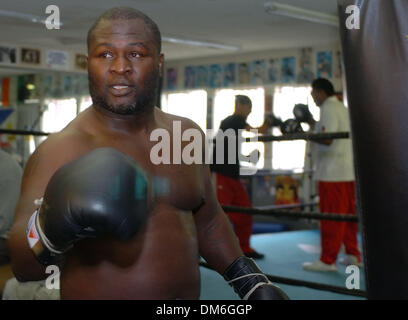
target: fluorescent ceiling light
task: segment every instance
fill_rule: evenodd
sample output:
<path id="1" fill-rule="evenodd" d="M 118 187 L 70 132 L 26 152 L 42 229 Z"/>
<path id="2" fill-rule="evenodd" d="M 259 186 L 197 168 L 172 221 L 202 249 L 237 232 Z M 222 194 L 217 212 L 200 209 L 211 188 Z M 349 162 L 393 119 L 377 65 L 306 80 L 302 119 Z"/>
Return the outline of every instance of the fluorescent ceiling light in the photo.
<path id="1" fill-rule="evenodd" d="M 235 51 L 239 50 L 241 48 L 239 46 L 235 46 L 217 43 L 194 40 L 185 39 L 173 38 L 175 37 L 162 36 L 162 41 L 171 43 L 187 45 L 194 46 L 210 48 L 215 49 L 222 49 L 226 50 Z"/>
<path id="2" fill-rule="evenodd" d="M 311 22 L 319 23 L 339 27 L 339 18 L 335 15 L 328 14 L 297 7 L 271 1 L 265 3 L 264 6 L 266 12 L 271 14 L 275 14 L 288 17 L 299 19 Z"/>
<path id="3" fill-rule="evenodd" d="M 0 10 L 0 17 L 2 16 L 4 17 L 15 18 L 28 22 L 38 23 L 45 24 L 46 22 L 46 20 L 38 16 L 17 12 L 4 10 Z M 64 23 L 59 23 L 60 28 L 63 24 Z"/>

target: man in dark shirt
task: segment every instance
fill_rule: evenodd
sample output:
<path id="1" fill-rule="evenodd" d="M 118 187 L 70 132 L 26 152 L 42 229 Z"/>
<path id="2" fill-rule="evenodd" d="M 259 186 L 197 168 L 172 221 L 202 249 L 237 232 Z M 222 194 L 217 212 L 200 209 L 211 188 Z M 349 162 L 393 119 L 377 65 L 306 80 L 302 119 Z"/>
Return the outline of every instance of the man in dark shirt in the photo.
<path id="1" fill-rule="evenodd" d="M 213 153 L 213 161 L 210 167 L 216 181 L 217 191 L 217 198 L 221 205 L 226 205 L 244 207 L 250 207 L 252 206 L 247 192 L 240 181 L 239 144 L 239 138 L 240 130 L 249 130 L 253 129 L 258 130 L 258 133 L 264 133 L 271 127 L 265 122 L 260 128 L 253 128 L 248 124 L 246 120 L 252 109 L 252 103 L 248 96 L 238 94 L 235 98 L 235 109 L 234 114 L 224 119 L 221 123 L 219 130 L 225 134 L 224 143 L 223 154 L 217 156 L 220 148 L 217 148 L 217 138 L 215 142 Z M 240 213 L 230 212 L 226 212 L 233 226 L 242 250 L 246 256 L 256 259 L 264 258 L 264 255 L 257 252 L 250 246 L 250 237 L 252 233 L 252 228 L 253 220 L 251 215 Z M 234 139 L 229 139 L 232 135 Z M 229 130 L 230 134 L 226 131 Z"/>

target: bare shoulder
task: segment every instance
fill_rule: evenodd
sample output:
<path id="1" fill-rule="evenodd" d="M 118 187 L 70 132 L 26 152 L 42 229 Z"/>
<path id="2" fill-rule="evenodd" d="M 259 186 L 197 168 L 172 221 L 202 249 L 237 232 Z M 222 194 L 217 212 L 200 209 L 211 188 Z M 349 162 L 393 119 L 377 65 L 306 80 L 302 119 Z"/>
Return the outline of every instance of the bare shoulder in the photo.
<path id="1" fill-rule="evenodd" d="M 164 112 L 160 109 L 156 109 L 156 115 L 161 121 L 165 122 L 167 126 L 171 127 L 175 121 L 179 121 L 181 124 L 181 129 L 184 130 L 191 129 L 195 129 L 199 130 L 203 135 L 204 133 L 202 130 L 199 125 L 192 120 L 188 118 L 175 115 Z"/>
<path id="2" fill-rule="evenodd" d="M 26 163 L 24 170 L 22 184 L 22 193 L 28 188 L 36 186 L 41 188 L 45 186 L 48 181 L 58 168 L 71 161 L 90 150 L 89 143 L 85 133 L 71 128 L 67 128 L 62 131 L 51 135 L 37 147 Z"/>

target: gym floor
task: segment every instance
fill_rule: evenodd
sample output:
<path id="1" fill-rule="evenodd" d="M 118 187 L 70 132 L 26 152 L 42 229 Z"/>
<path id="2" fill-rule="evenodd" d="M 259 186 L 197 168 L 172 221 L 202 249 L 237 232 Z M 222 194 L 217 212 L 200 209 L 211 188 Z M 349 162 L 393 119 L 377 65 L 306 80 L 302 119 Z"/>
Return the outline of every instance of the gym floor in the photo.
<path id="1" fill-rule="evenodd" d="M 337 263 L 338 271 L 329 273 L 313 272 L 304 271 L 302 268 L 302 262 L 318 260 L 320 253 L 320 235 L 319 230 L 304 230 L 300 231 L 292 231 L 275 233 L 259 234 L 251 236 L 251 246 L 258 251 L 265 254 L 265 259 L 255 261 L 265 273 L 270 275 L 306 281 L 331 285 L 345 288 L 346 280 L 351 274 L 346 274 L 346 267 Z M 238 297 L 232 289 L 219 274 L 204 267 L 200 267 L 201 271 L 201 300 L 238 300 Z M 317 290 L 305 287 L 280 284 L 276 283 L 285 291 L 292 300 L 366 300 L 364 298 L 321 290 Z M 364 270 L 360 269 L 360 290 L 366 291 Z M 361 238 L 359 234 L 358 238 L 361 249 Z M 343 256 L 345 252 L 341 251 L 339 257 Z"/>

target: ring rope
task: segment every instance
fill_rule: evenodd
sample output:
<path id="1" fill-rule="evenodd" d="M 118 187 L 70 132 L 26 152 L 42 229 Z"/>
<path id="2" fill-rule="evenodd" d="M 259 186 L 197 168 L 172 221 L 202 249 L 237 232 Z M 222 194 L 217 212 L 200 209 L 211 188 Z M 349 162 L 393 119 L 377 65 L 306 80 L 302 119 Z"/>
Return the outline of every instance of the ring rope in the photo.
<path id="1" fill-rule="evenodd" d="M 300 140 L 312 140 L 335 139 L 346 139 L 350 138 L 350 132 L 321 133 L 308 133 L 295 133 L 282 135 L 278 136 L 270 135 L 261 135 L 254 137 L 245 138 L 245 142 L 265 142 L 277 141 Z"/>
<path id="2" fill-rule="evenodd" d="M 288 210 L 264 209 L 260 209 L 244 207 L 229 206 L 223 205 L 222 207 L 225 212 L 235 212 L 248 214 L 253 215 L 264 215 L 280 217 L 300 218 L 322 220 L 342 221 L 347 222 L 358 222 L 358 217 L 354 215 L 346 214 L 325 213 L 317 212 L 309 212 L 305 213 L 299 212 L 295 212 Z"/>
<path id="3" fill-rule="evenodd" d="M 51 133 L 36 131 L 25 130 L 7 129 L 0 129 L 0 134 L 6 134 L 21 135 L 25 135 L 42 136 L 46 136 L 51 134 Z"/>
<path id="4" fill-rule="evenodd" d="M 296 286 L 300 286 L 307 287 L 313 289 L 333 292 L 335 293 L 348 295 L 362 297 L 366 297 L 366 292 L 361 290 L 353 289 L 349 289 L 342 287 L 324 284 L 313 282 L 301 280 L 293 279 L 265 274 L 268 279 L 272 282 Z M 200 261 L 199 265 L 203 267 L 207 268 L 211 270 L 215 270 L 210 267 L 208 263 Z"/>

